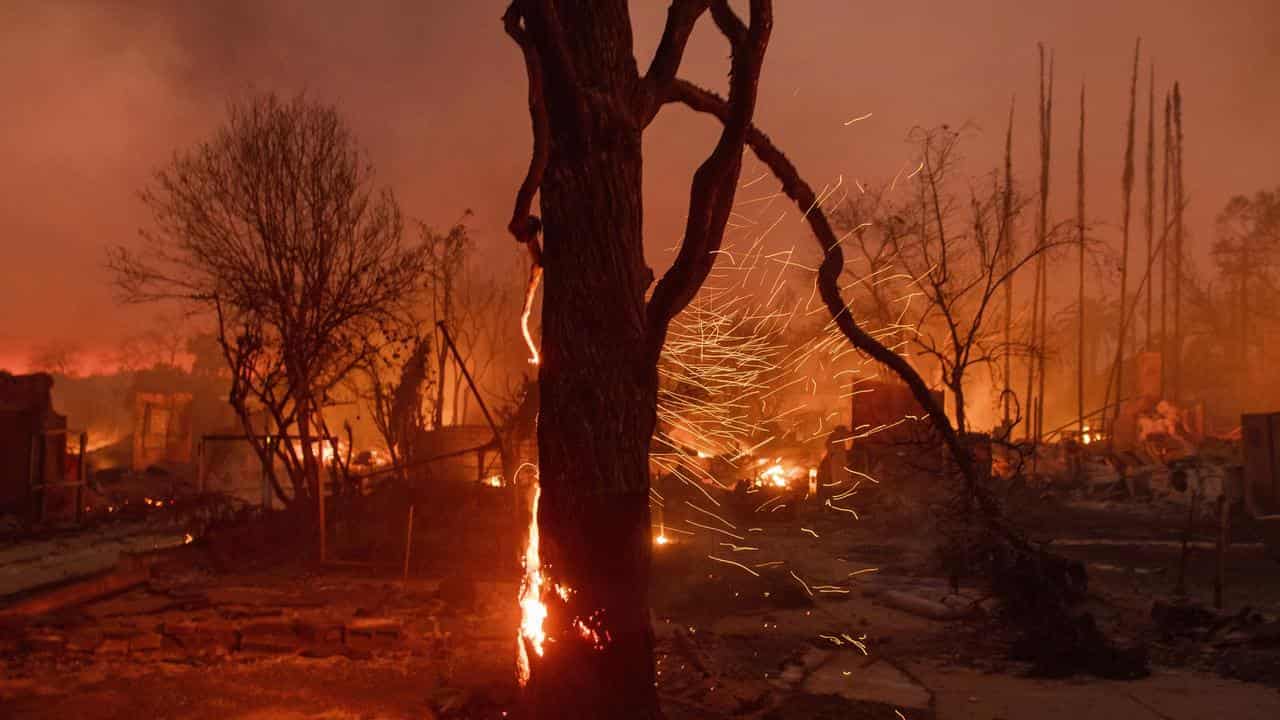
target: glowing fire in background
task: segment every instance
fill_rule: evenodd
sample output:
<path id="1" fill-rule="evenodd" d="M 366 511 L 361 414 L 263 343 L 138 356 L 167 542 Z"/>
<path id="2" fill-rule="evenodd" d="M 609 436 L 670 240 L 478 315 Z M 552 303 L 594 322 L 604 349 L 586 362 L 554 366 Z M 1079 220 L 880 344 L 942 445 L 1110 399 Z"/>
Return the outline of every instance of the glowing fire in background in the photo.
<path id="1" fill-rule="evenodd" d="M 530 666 L 529 649 L 539 656 L 543 655 L 546 637 L 543 627 L 547 614 L 547 608 L 542 599 L 542 590 L 545 583 L 541 565 L 537 517 L 541 486 L 535 485 L 531 509 L 531 518 L 527 543 L 523 561 L 524 573 L 519 598 L 521 610 L 521 622 L 518 640 L 518 679 L 521 686 L 526 684 L 530 676 Z"/>
<path id="2" fill-rule="evenodd" d="M 554 641 L 554 637 L 548 637 L 544 625 L 548 615 L 548 608 L 543 599 L 545 589 L 550 587 L 562 603 L 568 603 L 577 590 L 560 583 L 551 583 L 544 571 L 540 555 L 540 537 L 537 519 L 541 488 L 535 484 L 528 538 L 523 559 L 524 572 L 519 595 L 521 620 L 518 638 L 517 678 L 521 687 L 526 686 L 531 674 L 530 650 L 539 657 L 543 656 L 546 644 Z M 603 611 L 597 610 L 584 617 L 574 617 L 570 624 L 578 636 L 596 650 L 603 650 L 611 641 L 611 635 L 603 623 Z"/>
<path id="3" fill-rule="evenodd" d="M 807 468 L 784 463 L 780 456 L 771 463 L 766 459 L 760 459 L 756 465 L 762 468 L 755 477 L 753 484 L 757 487 L 787 488 L 796 480 L 806 476 L 808 472 Z M 816 471 L 813 476 L 816 478 Z"/>
<path id="4" fill-rule="evenodd" d="M 1080 436 L 1081 441 L 1085 446 L 1104 439 L 1101 432 L 1095 429 L 1091 429 L 1089 425 L 1085 425 Z"/>

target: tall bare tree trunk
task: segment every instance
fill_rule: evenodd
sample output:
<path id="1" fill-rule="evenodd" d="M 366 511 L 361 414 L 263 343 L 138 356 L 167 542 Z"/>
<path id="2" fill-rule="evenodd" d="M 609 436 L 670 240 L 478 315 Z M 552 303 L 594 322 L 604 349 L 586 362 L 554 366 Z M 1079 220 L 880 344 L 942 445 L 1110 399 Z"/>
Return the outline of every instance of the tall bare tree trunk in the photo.
<path id="1" fill-rule="evenodd" d="M 586 718 L 612 701 L 628 705 L 625 717 L 657 717 L 648 608 L 650 548 L 648 493 L 648 452 L 655 421 L 656 369 L 645 361 L 644 292 L 648 281 L 641 236 L 641 162 L 639 133 L 614 117 L 597 114 L 590 144 L 564 135 L 572 108 L 550 102 L 553 137 L 564 142 L 552 155 L 542 187 L 541 204 L 545 226 L 545 291 L 543 307 L 538 436 L 541 496 L 537 521 L 540 528 L 542 563 L 555 571 L 556 583 L 572 590 L 562 607 L 548 615 L 546 633 L 559 640 L 532 672 L 538 717 L 551 717 L 547 710 L 558 707 L 565 718 Z M 591 643 L 574 641 L 574 621 L 586 621 L 600 612 L 607 621 L 611 640 L 606 652 L 595 652 Z M 599 33 L 578 38 L 602 58 L 630 54 L 629 38 Z"/>
<path id="2" fill-rule="evenodd" d="M 1161 353 L 1161 367 L 1160 388 L 1162 397 L 1167 397 L 1170 376 L 1171 346 L 1168 330 L 1169 309 L 1168 304 L 1169 259 L 1169 232 L 1171 215 L 1169 206 L 1171 169 L 1172 134 L 1172 96 L 1166 91 L 1164 109 L 1162 171 L 1162 213 L 1160 250 L 1161 276 L 1160 327 Z"/>
<path id="3" fill-rule="evenodd" d="M 1082 84 L 1080 95 L 1080 108 L 1077 162 L 1077 229 L 1078 251 L 1078 278 L 1077 301 L 1078 310 L 1077 375 L 1078 429 L 1083 433 L 1085 425 L 1085 261 L 1086 252 L 1085 223 L 1085 88 Z"/>
<path id="4" fill-rule="evenodd" d="M 1044 62 L 1044 48 L 1040 47 L 1040 112 L 1040 201 L 1037 219 L 1037 241 L 1039 249 L 1037 260 L 1039 296 L 1038 301 L 1039 312 L 1038 325 L 1040 337 L 1036 345 L 1037 351 L 1039 385 L 1036 404 L 1032 410 L 1035 416 L 1035 437 L 1037 442 L 1044 437 L 1043 421 L 1046 380 L 1046 351 L 1048 331 L 1047 305 L 1048 301 L 1048 259 L 1044 248 L 1048 241 L 1049 218 L 1048 213 L 1048 201 L 1050 186 L 1051 145 L 1052 133 L 1053 71 L 1053 57 L 1051 52 L 1047 76 L 1047 89 Z"/>
<path id="5" fill-rule="evenodd" d="M 535 12 L 524 15 L 528 32 L 543 52 L 547 69 L 560 64 L 563 74 L 546 72 L 546 101 L 551 149 L 541 184 L 544 285 L 537 435 L 541 494 L 538 510 L 542 564 L 568 592 L 547 614 L 545 633 L 552 639 L 545 656 L 533 666 L 530 684 L 537 717 L 590 718 L 613 706 L 622 718 L 658 717 L 648 604 L 651 544 L 648 497 L 648 451 L 656 419 L 657 373 L 649 358 L 644 294 L 653 276 L 643 259 L 641 127 L 610 104 L 592 100 L 582 88 L 625 88 L 634 69 L 627 3 L 569 0 L 559 3 L 559 19 Z M 609 644 L 599 652 L 574 629 L 574 622 L 607 622 Z"/>
<path id="6" fill-rule="evenodd" d="M 1140 39 L 1135 46 L 1133 65 L 1122 183 L 1123 216 L 1122 221 L 1122 247 L 1120 261 L 1121 281 L 1119 303 L 1119 322 L 1116 354 L 1113 368 L 1116 396 L 1114 420 L 1108 436 L 1113 443 L 1115 437 L 1115 430 L 1122 412 L 1125 399 L 1124 371 L 1126 340 L 1128 334 L 1127 319 L 1128 259 L 1130 247 L 1130 235 L 1131 205 L 1134 176 L 1134 147 L 1136 104 L 1136 92 L 1140 46 Z"/>
<path id="7" fill-rule="evenodd" d="M 538 433 L 541 497 L 538 516 L 543 565 L 555 571 L 556 582 L 573 590 L 563 609 L 548 616 L 548 636 L 573 637 L 572 623 L 602 612 L 612 638 L 606 652 L 596 652 L 589 642 L 560 642 L 534 670 L 535 705 L 540 709 L 560 707 L 566 718 L 595 717 L 589 710 L 632 703 L 623 717 L 657 716 L 648 607 L 650 548 L 648 489 L 648 451 L 656 417 L 657 367 L 648 361 L 644 303 L 649 274 L 643 258 L 640 133 L 621 119 L 596 110 L 588 143 L 574 136 L 574 109 L 549 101 L 554 146 L 541 194 L 545 239 L 543 258 L 545 273 Z M 577 40 L 597 58 L 630 56 L 630 35 L 587 32 Z M 600 62 L 593 72 L 603 84 L 618 82 L 605 74 L 610 64 Z"/>
<path id="8" fill-rule="evenodd" d="M 1146 286 L 1145 330 L 1144 350 L 1149 352 L 1153 350 L 1154 325 L 1153 320 L 1153 283 L 1150 279 L 1154 265 L 1154 191 L 1155 179 L 1154 175 L 1155 127 L 1154 63 L 1152 63 L 1149 72 L 1148 122 L 1147 127 L 1147 140 L 1145 164 L 1145 194 L 1146 272 L 1147 281 Z"/>
<path id="9" fill-rule="evenodd" d="M 767 0 L 750 0 L 750 24 L 743 23 L 727 3 L 715 3 L 710 12 L 731 46 L 730 112 L 718 143 L 693 176 L 686 232 L 676 260 L 645 300 L 654 275 L 645 263 L 642 228 L 642 133 L 670 94 L 686 41 L 710 2 L 681 0 L 671 3 L 666 27 L 648 74 L 639 75 L 633 51 L 629 4 L 624 0 L 515 0 L 504 17 L 507 31 L 522 49 L 528 74 L 535 146 L 528 176 L 519 191 L 510 229 L 544 270 L 538 428 L 540 496 L 535 520 L 547 590 L 538 597 L 547 611 L 541 623 L 546 639 L 528 665 L 527 687 L 536 719 L 659 718 L 648 595 L 652 541 L 649 514 L 649 447 L 656 420 L 657 363 L 670 320 L 691 300 L 711 270 L 727 224 L 740 173 L 745 137 L 754 109 L 760 70 L 772 23 L 772 6 Z M 529 214 L 534 193 L 540 192 L 541 219 Z"/>
<path id="10" fill-rule="evenodd" d="M 1039 305 L 1042 295 L 1042 287 L 1044 279 L 1043 267 L 1044 257 L 1042 251 L 1037 257 L 1033 271 L 1034 281 L 1032 296 L 1031 325 L 1028 344 L 1031 351 L 1028 355 L 1027 366 L 1027 377 L 1025 398 L 1026 408 L 1023 426 L 1026 439 L 1031 440 L 1036 437 L 1035 418 L 1035 397 L 1037 372 L 1040 366 L 1040 357 L 1043 353 L 1039 330 L 1040 318 Z"/>
<path id="11" fill-rule="evenodd" d="M 1006 136 L 1004 185 L 1001 198 L 1001 240 L 1003 251 L 1004 272 L 1011 272 L 1013 257 L 1012 206 L 1013 181 L 1012 176 L 1012 133 L 1015 101 L 1011 100 Z M 1012 354 L 1013 284 L 1012 277 L 1006 284 L 1004 290 L 1004 347 L 1003 378 L 1001 398 L 1003 426 L 1011 432 L 1012 412 Z"/>
<path id="12" fill-rule="evenodd" d="M 1183 342 L 1181 318 L 1181 301 L 1183 278 L 1182 266 L 1184 249 L 1184 214 L 1186 199 L 1183 181 L 1183 146 L 1182 101 L 1179 83 L 1175 82 L 1173 93 L 1173 114 L 1175 133 L 1175 142 L 1173 151 L 1175 219 L 1174 236 L 1173 284 L 1173 302 L 1172 395 L 1174 402 L 1180 401 L 1181 394 Z"/>

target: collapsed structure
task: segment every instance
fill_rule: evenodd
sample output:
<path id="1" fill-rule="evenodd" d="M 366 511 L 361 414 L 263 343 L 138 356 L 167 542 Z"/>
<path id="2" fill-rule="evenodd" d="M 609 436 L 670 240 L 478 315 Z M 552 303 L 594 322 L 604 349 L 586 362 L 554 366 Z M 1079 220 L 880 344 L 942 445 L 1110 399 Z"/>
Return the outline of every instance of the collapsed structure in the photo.
<path id="1" fill-rule="evenodd" d="M 0 371 L 0 513 L 41 519 L 50 513 L 74 515 L 79 507 L 77 491 L 80 487 L 78 469 L 68 464 L 68 427 L 66 417 L 55 412 L 52 401 L 53 378 L 48 374 L 13 375 Z"/>

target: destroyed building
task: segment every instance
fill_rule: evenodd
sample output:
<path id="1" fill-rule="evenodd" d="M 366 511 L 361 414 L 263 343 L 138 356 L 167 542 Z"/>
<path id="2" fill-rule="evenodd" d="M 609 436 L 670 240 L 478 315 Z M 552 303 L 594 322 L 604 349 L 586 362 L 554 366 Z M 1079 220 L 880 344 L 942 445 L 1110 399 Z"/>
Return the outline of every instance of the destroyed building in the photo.
<path id="1" fill-rule="evenodd" d="M 54 381 L 49 374 L 14 375 L 0 372 L 0 513 L 36 517 L 42 514 L 49 504 L 67 505 L 68 500 L 64 497 L 68 472 L 67 449 L 67 418 L 54 411 L 51 393 Z"/>

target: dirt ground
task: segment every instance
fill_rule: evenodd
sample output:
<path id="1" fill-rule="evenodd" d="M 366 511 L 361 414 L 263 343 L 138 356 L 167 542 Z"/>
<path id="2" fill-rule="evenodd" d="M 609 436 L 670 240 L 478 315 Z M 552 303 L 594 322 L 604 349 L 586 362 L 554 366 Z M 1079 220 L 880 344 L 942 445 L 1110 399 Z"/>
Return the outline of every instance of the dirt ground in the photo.
<path id="1" fill-rule="evenodd" d="M 717 717 L 943 719 L 1110 718 L 1280 718 L 1280 636 L 1240 630 L 1171 632 L 1151 620 L 1153 603 L 1170 601 L 1180 559 L 1178 508 L 1041 500 L 1016 508 L 1036 536 L 1089 565 L 1092 596 L 1087 607 L 1110 636 L 1147 646 L 1151 675 L 1133 681 L 1031 677 L 1029 665 L 1009 659 L 1013 639 L 992 616 L 994 602 L 966 584 L 956 596 L 935 569 L 930 541 L 909 520 L 807 510 L 785 521 L 688 536 L 671 529 L 672 543 L 656 548 L 655 620 L 661 697 L 671 720 Z M 48 616 L 0 622 L 0 716 L 7 718 L 190 718 L 195 719 L 500 718 L 518 715 L 518 691 L 514 682 L 516 580 L 497 571 L 472 583 L 430 573 L 408 579 L 356 570 L 318 570 L 311 564 L 276 558 L 233 571 L 197 561 L 157 568 L 149 583 L 110 598 Z M 1245 613 L 1264 629 L 1280 615 L 1280 566 L 1267 559 L 1245 526 L 1227 560 L 1226 615 Z M 1216 558 L 1199 545 L 1190 556 L 1187 585 L 1192 601 L 1209 602 Z M 923 599 L 933 607 L 986 609 L 961 618 L 935 619 L 901 608 L 900 597 Z M 1211 542 L 1206 528 L 1195 539 Z"/>

